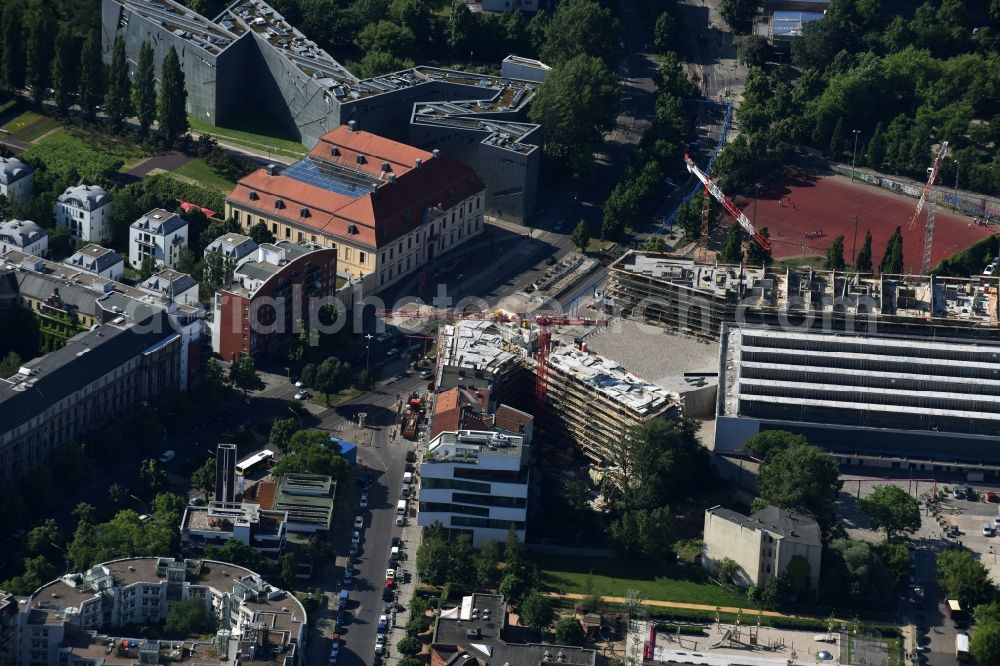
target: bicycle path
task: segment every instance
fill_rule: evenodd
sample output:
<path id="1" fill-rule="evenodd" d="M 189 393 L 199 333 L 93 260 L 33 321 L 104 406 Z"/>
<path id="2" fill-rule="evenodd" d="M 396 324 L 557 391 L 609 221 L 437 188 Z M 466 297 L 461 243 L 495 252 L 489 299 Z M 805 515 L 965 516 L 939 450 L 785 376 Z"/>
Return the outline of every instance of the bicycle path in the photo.
<path id="1" fill-rule="evenodd" d="M 642 605 L 647 606 L 714 612 L 718 611 L 724 613 L 739 613 L 749 616 L 759 615 L 767 617 L 790 619 L 819 620 L 828 620 L 830 617 L 822 617 L 786 614 L 779 612 L 727 606 L 718 606 L 703 604 L 657 600 L 642 600 Z M 567 593 L 547 592 L 543 595 L 555 598 L 581 600 L 589 596 L 579 593 Z M 602 601 L 618 604 L 625 604 L 628 600 L 622 597 L 599 595 Z M 834 622 L 847 622 L 848 620 L 834 618 Z"/>

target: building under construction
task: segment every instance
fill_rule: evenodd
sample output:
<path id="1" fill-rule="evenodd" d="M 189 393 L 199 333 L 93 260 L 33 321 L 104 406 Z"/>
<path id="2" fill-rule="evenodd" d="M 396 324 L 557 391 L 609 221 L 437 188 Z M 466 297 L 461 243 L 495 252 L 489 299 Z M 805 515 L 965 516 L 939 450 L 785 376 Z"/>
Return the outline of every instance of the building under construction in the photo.
<path id="1" fill-rule="evenodd" d="M 715 444 L 716 453 L 737 452 L 749 437 L 766 430 L 784 430 L 802 434 L 812 443 L 834 452 L 841 462 L 866 465 L 872 457 L 925 462 L 909 463 L 909 469 L 937 469 L 935 463 L 951 461 L 975 464 L 998 474 L 1000 467 L 1000 342 L 934 337 L 832 333 L 725 324 L 721 336 L 721 356 Z"/>
<path id="2" fill-rule="evenodd" d="M 441 325 L 438 335 L 438 355 L 435 373 L 435 385 L 439 391 L 458 387 L 469 388 L 487 388 L 496 399 L 523 409 L 531 407 L 533 378 L 527 360 L 534 352 L 538 341 L 537 330 L 521 327 L 515 324 L 485 320 L 459 320 Z"/>
<path id="3" fill-rule="evenodd" d="M 900 334 L 921 336 L 936 335 L 966 338 L 995 338 L 1000 332 L 1000 276 L 960 278 L 925 275 L 875 275 L 807 268 L 777 268 L 697 263 L 691 259 L 659 253 L 632 251 L 619 258 L 610 268 L 609 292 L 624 315 L 705 339 L 718 340 L 723 323 L 769 324 L 788 329 Z"/>
<path id="4" fill-rule="evenodd" d="M 592 463 L 605 468 L 611 461 L 613 447 L 624 439 L 632 428 L 651 419 L 678 416 L 681 410 L 680 398 L 677 394 L 637 377 L 620 365 L 599 355 L 580 350 L 575 346 L 560 346 L 547 353 L 544 395 L 544 427 L 548 441 L 555 443 L 572 444 Z"/>

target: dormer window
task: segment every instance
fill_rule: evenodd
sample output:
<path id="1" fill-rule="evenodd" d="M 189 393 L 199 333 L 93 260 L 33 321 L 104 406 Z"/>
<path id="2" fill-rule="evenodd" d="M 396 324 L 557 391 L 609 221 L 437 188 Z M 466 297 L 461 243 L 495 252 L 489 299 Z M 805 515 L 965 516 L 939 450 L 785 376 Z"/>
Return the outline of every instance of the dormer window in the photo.
<path id="1" fill-rule="evenodd" d="M 337 146 L 332 146 L 330 150 L 331 157 L 332 156 L 339 156 L 340 152 Z"/>
<path id="2" fill-rule="evenodd" d="M 381 163 L 381 169 L 383 172 L 387 172 L 391 171 L 391 166 L 389 162 L 385 161 Z"/>
<path id="3" fill-rule="evenodd" d="M 251 201 L 255 201 L 259 199 L 259 197 L 256 191 L 250 191 L 249 194 L 249 198 Z"/>
<path id="4" fill-rule="evenodd" d="M 285 208 L 285 204 L 283 200 L 284 199 L 279 198 L 275 200 L 274 205 L 276 209 L 283 209 Z"/>
<path id="5" fill-rule="evenodd" d="M 357 226 L 353 224 L 351 224 L 350 226 L 349 224 L 347 231 L 349 235 L 355 235 L 359 233 Z"/>
<path id="6" fill-rule="evenodd" d="M 366 163 L 366 159 L 364 155 L 360 154 L 356 156 L 356 163 L 360 165 Z"/>
<path id="7" fill-rule="evenodd" d="M 301 208 L 300 211 L 300 217 L 302 218 L 306 218 L 310 217 L 310 212 L 308 208 Z"/>

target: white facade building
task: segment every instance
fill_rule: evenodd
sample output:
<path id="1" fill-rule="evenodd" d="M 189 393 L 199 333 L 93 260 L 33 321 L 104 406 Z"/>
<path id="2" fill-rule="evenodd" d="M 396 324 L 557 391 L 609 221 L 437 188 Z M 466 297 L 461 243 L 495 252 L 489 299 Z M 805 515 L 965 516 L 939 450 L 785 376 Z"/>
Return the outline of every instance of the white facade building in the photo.
<path id="1" fill-rule="evenodd" d="M 175 267 L 181 250 L 187 246 L 189 229 L 186 221 L 175 213 L 171 213 L 163 209 L 154 209 L 144 215 L 131 225 L 129 236 L 129 261 L 132 267 L 138 269 L 146 257 L 151 257 L 158 266 Z"/>
<path id="2" fill-rule="evenodd" d="M 808 563 L 811 587 L 816 590 L 819 580 L 822 548 L 821 531 L 816 521 L 809 516 L 772 506 L 766 507 L 748 517 L 731 510 L 716 506 L 705 511 L 703 567 L 715 571 L 723 558 L 732 559 L 740 568 L 740 582 L 745 586 L 754 585 L 761 589 L 774 576 L 785 574 L 793 557 L 800 556 Z"/>
<path id="3" fill-rule="evenodd" d="M 247 261 L 255 258 L 258 244 L 248 236 L 234 233 L 228 233 L 221 236 L 207 246 L 203 252 L 206 257 L 211 253 L 219 253 L 226 261 L 231 262 L 234 268 L 238 267 Z"/>
<path id="4" fill-rule="evenodd" d="M 440 434 L 431 441 L 420 468 L 420 484 L 417 524 L 424 527 L 438 521 L 447 528 L 468 532 L 472 535 L 473 545 L 478 547 L 488 540 L 504 541 L 512 524 L 520 540 L 524 541 L 530 475 L 528 467 L 529 447 L 524 436 L 506 432 L 460 430 Z"/>
<path id="5" fill-rule="evenodd" d="M 234 539 L 254 548 L 259 552 L 276 557 L 281 554 L 285 543 L 287 513 L 282 511 L 262 510 L 259 504 L 234 502 L 230 503 L 215 501 L 204 507 L 187 506 L 180 526 L 182 543 L 188 547 L 203 548 L 209 546 L 222 546 L 228 539 Z"/>
<path id="6" fill-rule="evenodd" d="M 124 260 L 114 251 L 96 244 L 90 244 L 78 250 L 72 255 L 63 261 L 64 264 L 116 281 L 124 271 Z"/>
<path id="7" fill-rule="evenodd" d="M 33 184 L 33 170 L 29 165 L 14 157 L 0 157 L 0 194 L 5 195 L 11 204 L 23 204 L 31 197 Z"/>
<path id="8" fill-rule="evenodd" d="M 29 220 L 22 220 L 13 219 L 6 221 L 0 221 L 0 256 L 14 250 L 37 256 L 45 256 L 48 252 L 48 234 L 44 229 L 34 222 Z"/>
<path id="9" fill-rule="evenodd" d="M 162 297 L 165 301 L 182 305 L 198 306 L 199 285 L 191 275 L 173 270 L 168 268 L 164 268 L 153 275 L 142 283 L 139 288 Z"/>
<path id="10" fill-rule="evenodd" d="M 58 198 L 55 208 L 57 225 L 69 229 L 71 242 L 75 245 L 81 242 L 103 243 L 112 239 L 112 223 L 113 203 L 110 194 L 100 186 L 92 185 L 79 185 L 67 188 Z"/>

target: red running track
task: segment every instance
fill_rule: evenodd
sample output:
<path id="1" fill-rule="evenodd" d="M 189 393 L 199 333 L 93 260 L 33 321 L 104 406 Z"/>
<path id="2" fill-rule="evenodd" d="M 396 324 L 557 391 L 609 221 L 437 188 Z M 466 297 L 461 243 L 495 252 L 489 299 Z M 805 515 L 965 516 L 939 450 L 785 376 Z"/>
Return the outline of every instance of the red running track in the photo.
<path id="1" fill-rule="evenodd" d="M 861 215 L 857 236 L 857 250 L 861 248 L 867 230 L 871 230 L 873 237 L 873 264 L 877 270 L 889 238 L 897 226 L 902 227 L 905 273 L 918 273 L 921 267 L 926 216 L 926 205 L 911 232 L 908 226 L 917 202 L 914 198 L 891 193 L 883 189 L 841 176 L 821 176 L 792 169 L 785 178 L 761 188 L 756 213 L 756 227 L 769 229 L 774 259 L 783 259 L 824 254 L 836 236 L 844 235 L 845 259 L 851 264 L 855 227 L 855 215 Z M 992 234 L 996 230 L 970 224 L 973 218 L 957 216 L 939 203 L 937 209 L 931 266 Z M 738 201 L 748 218 L 754 219 L 754 201 L 752 197 L 740 197 Z M 806 233 L 822 231 L 824 235 L 807 239 Z"/>

